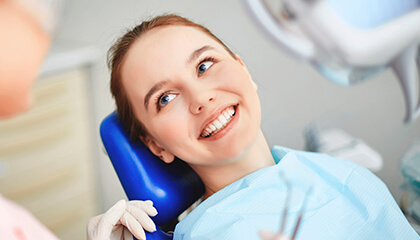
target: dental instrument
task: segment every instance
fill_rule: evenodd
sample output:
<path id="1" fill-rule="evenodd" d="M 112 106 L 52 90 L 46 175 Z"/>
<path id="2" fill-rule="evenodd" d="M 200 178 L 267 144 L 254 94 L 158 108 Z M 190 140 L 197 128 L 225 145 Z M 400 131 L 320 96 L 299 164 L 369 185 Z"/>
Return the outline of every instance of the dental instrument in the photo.
<path id="1" fill-rule="evenodd" d="M 295 239 L 302 219 L 309 194 L 312 190 L 312 188 L 309 188 L 304 197 L 301 207 L 299 211 L 299 214 L 293 229 L 293 233 L 291 237 L 290 238 L 284 235 L 284 231 L 286 224 L 287 219 L 289 210 L 289 206 L 291 199 L 292 192 L 291 188 L 291 183 L 284 176 L 284 174 L 280 173 L 280 176 L 283 180 L 286 186 L 287 192 L 286 198 L 285 199 L 283 211 L 282 216 L 281 226 L 279 232 L 273 234 L 266 232 L 260 232 L 260 237 L 264 240 L 293 240 Z"/>

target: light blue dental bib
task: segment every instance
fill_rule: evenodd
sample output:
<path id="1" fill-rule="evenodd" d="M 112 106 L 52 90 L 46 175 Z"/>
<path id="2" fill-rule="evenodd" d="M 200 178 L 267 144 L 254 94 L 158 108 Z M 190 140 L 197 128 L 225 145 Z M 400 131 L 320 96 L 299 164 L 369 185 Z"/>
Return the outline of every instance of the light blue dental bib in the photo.
<path id="1" fill-rule="evenodd" d="M 292 195 L 286 227 L 286 233 L 291 234 L 300 210 L 301 204 L 308 189 L 312 185 L 312 192 L 308 197 L 304 215 L 297 236 L 297 240 L 310 240 L 355 239 L 359 240 L 386 239 L 401 239 L 408 240 L 420 238 L 407 221 L 383 182 L 369 171 L 351 162 L 338 159 L 322 154 L 297 151 L 277 146 L 272 148 L 272 154 L 278 164 L 257 171 L 233 183 L 209 197 L 176 226 L 174 240 L 187 240 L 191 239 L 200 240 L 259 240 L 258 231 L 263 229 L 277 232 L 280 227 L 282 213 L 286 196 L 288 192 L 284 181 L 284 177 L 291 183 Z"/>

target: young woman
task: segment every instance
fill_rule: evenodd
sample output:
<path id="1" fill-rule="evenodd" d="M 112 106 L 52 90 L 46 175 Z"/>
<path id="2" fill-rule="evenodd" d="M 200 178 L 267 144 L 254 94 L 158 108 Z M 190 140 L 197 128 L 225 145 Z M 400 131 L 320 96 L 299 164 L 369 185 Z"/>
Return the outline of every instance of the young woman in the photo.
<path id="1" fill-rule="evenodd" d="M 164 15 L 142 23 L 121 37 L 110 50 L 111 91 L 115 99 L 119 115 L 133 138 L 142 140 L 154 154 L 167 163 L 172 162 L 176 157 L 188 163 L 197 173 L 205 184 L 204 202 L 178 224 L 175 230 L 175 239 L 258 239 L 258 231 L 265 228 L 275 232 L 280 225 L 280 217 L 289 188 L 293 189 L 289 210 L 292 221 L 297 221 L 303 201 L 307 195 L 304 214 L 297 239 L 419 239 L 401 212 L 384 184 L 370 172 L 352 163 L 320 154 L 301 152 L 275 146 L 271 151 L 260 128 L 260 106 L 256 85 L 242 60 L 230 50 L 206 28 L 176 15 Z M 285 233 L 292 234 L 294 224 L 285 226 Z"/>

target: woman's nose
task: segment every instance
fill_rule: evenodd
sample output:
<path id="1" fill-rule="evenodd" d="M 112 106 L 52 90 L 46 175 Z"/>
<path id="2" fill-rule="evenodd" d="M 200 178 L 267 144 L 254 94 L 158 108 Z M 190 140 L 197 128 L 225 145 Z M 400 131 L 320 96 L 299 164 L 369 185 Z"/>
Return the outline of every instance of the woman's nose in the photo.
<path id="1" fill-rule="evenodd" d="M 211 93 L 204 94 L 196 93 L 197 95 L 193 100 L 190 106 L 190 111 L 194 114 L 198 114 L 202 112 L 210 103 L 215 101 L 215 95 L 209 94 Z"/>

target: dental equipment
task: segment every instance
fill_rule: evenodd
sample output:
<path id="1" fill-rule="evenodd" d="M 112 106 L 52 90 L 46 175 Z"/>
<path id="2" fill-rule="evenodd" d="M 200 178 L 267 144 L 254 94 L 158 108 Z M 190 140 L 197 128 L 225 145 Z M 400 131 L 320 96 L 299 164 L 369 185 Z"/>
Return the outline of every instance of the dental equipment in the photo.
<path id="1" fill-rule="evenodd" d="M 305 209 L 309 196 L 312 192 L 312 186 L 306 192 L 299 211 L 298 216 L 294 225 L 292 235 L 291 237 L 286 236 L 285 233 L 286 223 L 288 218 L 289 208 L 292 196 L 292 185 L 284 175 L 281 171 L 280 176 L 286 187 L 287 193 L 284 201 L 284 205 L 282 215 L 280 230 L 276 233 L 272 233 L 268 231 L 263 230 L 259 232 L 259 235 L 262 240 L 293 240 L 296 238 Z"/>
<path id="2" fill-rule="evenodd" d="M 327 78 L 340 85 L 349 86 L 366 80 L 383 70 L 389 67 L 393 70 L 400 82 L 404 95 L 406 110 L 405 123 L 410 123 L 420 116 L 419 87 L 419 72 L 420 58 L 419 54 L 420 32 L 420 0 L 353 0 L 349 1 L 339 0 L 244 0 L 245 5 L 255 20 L 275 42 L 279 47 L 292 56 L 308 61 Z"/>
<path id="3" fill-rule="evenodd" d="M 291 185 L 289 181 L 283 176 L 281 177 L 284 179 L 284 183 L 285 183 L 288 190 L 288 193 L 286 197 L 285 204 L 283 212 L 282 221 L 280 229 L 281 230 L 277 233 L 276 234 L 277 238 L 273 239 L 274 240 L 279 239 L 283 236 L 289 209 L 289 204 L 291 200 Z M 307 200 L 310 192 L 311 192 L 311 188 L 309 188 L 304 197 L 301 207 L 299 211 L 299 214 L 294 227 L 293 233 L 290 239 L 290 240 L 294 240 L 295 239 L 302 219 Z"/>
<path id="4" fill-rule="evenodd" d="M 304 132 L 306 144 L 306 150 L 314 152 L 326 153 L 337 158 L 349 160 L 358 164 L 374 172 L 380 171 L 383 167 L 384 162 L 382 156 L 373 148 L 363 140 L 352 136 L 341 129 L 328 129 L 320 131 L 313 123 L 312 125 L 307 126 Z"/>

